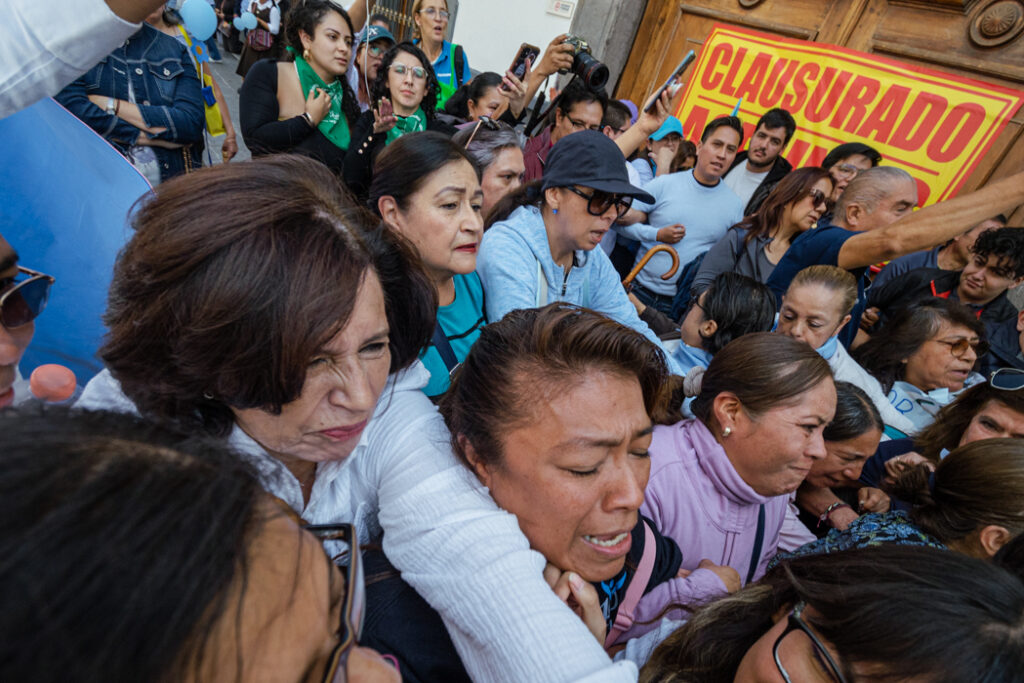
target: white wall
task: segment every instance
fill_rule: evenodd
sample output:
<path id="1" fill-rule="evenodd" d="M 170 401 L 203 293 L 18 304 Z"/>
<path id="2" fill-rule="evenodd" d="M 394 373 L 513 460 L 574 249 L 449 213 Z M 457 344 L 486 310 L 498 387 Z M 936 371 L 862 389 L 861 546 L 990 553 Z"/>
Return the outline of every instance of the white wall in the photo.
<path id="1" fill-rule="evenodd" d="M 546 13 L 551 0 L 460 0 L 453 38 L 453 42 L 463 45 L 471 68 L 477 71 L 491 71 L 502 73 L 511 65 L 521 43 L 530 43 L 540 48 L 542 52 L 555 36 L 569 31 L 571 19 Z"/>

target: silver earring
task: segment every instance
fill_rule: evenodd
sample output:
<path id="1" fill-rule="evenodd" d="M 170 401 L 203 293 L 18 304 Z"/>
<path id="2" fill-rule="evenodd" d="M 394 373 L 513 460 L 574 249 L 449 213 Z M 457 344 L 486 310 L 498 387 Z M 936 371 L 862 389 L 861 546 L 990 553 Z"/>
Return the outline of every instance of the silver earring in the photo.
<path id="1" fill-rule="evenodd" d="M 203 397 L 208 400 L 213 400 L 214 398 L 212 394 L 208 392 L 203 392 Z"/>
<path id="2" fill-rule="evenodd" d="M 727 427 L 723 429 L 722 436 L 724 437 L 728 437 L 731 433 L 732 431 L 730 427 Z"/>

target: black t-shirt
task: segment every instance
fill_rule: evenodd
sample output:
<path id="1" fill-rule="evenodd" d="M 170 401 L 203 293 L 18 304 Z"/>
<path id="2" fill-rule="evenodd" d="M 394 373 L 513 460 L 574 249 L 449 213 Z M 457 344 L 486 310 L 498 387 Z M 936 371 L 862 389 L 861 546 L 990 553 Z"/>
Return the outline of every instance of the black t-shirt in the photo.
<path id="1" fill-rule="evenodd" d="M 675 541 L 660 534 L 653 522 L 641 516 L 631 533 L 632 544 L 622 571 L 610 580 L 599 582 L 592 582 L 598 593 L 608 630 L 612 629 L 620 605 L 639 564 L 643 556 L 645 539 L 644 520 L 652 529 L 656 546 L 655 562 L 650 579 L 644 590 L 644 595 L 658 585 L 676 576 L 680 568 L 682 559 L 681 551 Z"/>

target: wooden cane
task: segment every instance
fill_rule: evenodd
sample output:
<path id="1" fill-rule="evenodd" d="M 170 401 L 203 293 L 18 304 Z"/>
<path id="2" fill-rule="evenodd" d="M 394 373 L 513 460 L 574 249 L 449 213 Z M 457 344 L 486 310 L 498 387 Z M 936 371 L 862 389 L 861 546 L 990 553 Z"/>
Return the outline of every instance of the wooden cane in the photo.
<path id="1" fill-rule="evenodd" d="M 622 282 L 623 285 L 628 291 L 634 279 L 656 253 L 662 251 L 666 252 L 671 256 L 672 264 L 670 268 L 667 272 L 660 276 L 662 280 L 668 280 L 676 274 L 679 266 L 679 258 L 677 253 L 673 247 L 665 244 L 660 244 L 651 248 L 646 253 L 630 272 Z"/>

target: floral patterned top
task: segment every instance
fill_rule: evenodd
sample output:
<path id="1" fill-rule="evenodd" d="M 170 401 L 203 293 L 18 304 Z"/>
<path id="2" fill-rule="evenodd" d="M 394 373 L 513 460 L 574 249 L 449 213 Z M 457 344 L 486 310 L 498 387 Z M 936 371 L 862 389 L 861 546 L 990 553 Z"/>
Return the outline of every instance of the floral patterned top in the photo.
<path id="1" fill-rule="evenodd" d="M 869 547 L 890 543 L 936 547 L 942 549 L 947 548 L 942 542 L 919 528 L 911 521 L 907 512 L 902 510 L 883 513 L 871 513 L 863 515 L 849 525 L 846 530 L 833 529 L 823 538 L 810 542 L 791 552 L 781 552 L 769 563 L 769 569 L 774 568 L 781 561 L 798 557 Z"/>

